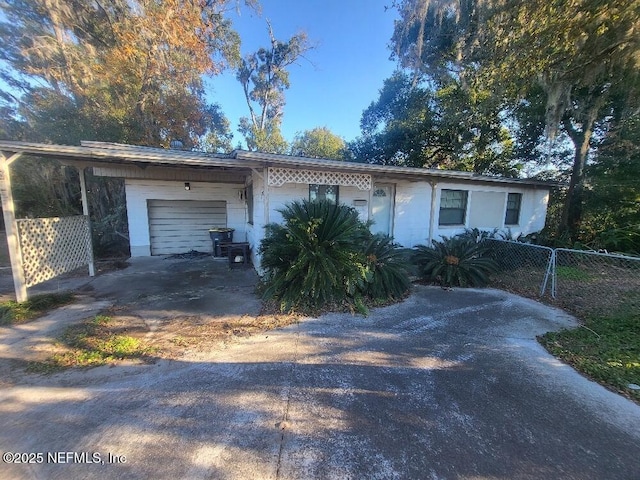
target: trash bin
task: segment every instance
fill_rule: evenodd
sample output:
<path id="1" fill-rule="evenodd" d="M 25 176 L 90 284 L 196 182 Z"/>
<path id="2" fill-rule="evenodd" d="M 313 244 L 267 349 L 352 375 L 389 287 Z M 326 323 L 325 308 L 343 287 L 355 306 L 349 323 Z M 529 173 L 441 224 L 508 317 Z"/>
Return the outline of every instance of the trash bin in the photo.
<path id="1" fill-rule="evenodd" d="M 231 243 L 233 240 L 233 236 L 234 228 L 210 228 L 209 233 L 210 237 L 213 243 L 213 252 L 215 257 L 219 257 L 222 256 L 220 244 L 223 243 Z"/>

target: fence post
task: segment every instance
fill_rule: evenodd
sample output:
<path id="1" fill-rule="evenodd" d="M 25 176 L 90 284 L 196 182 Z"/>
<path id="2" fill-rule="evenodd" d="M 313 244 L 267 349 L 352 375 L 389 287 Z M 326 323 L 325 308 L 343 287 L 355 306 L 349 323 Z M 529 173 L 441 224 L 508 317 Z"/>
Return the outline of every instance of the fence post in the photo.
<path id="1" fill-rule="evenodd" d="M 552 298 L 556 299 L 556 294 L 557 294 L 556 290 L 557 269 L 556 270 L 557 262 L 557 253 L 556 249 L 553 249 L 552 252 L 552 287 L 551 292 Z"/>

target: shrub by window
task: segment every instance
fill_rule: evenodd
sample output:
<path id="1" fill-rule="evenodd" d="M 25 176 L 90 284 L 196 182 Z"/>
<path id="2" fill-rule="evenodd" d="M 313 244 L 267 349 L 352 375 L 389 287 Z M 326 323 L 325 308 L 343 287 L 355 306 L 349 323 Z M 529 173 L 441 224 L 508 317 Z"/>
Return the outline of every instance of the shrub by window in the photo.
<path id="1" fill-rule="evenodd" d="M 338 195 L 339 189 L 337 185 L 327 185 L 309 184 L 309 201 L 323 200 L 327 200 L 337 204 L 338 202 Z"/>
<path id="2" fill-rule="evenodd" d="M 517 225 L 519 222 L 522 194 L 518 193 L 508 193 L 507 206 L 505 220 L 505 225 Z"/>
<path id="3" fill-rule="evenodd" d="M 439 217 L 439 225 L 464 225 L 467 207 L 468 190 L 455 190 L 443 189 L 441 195 Z"/>

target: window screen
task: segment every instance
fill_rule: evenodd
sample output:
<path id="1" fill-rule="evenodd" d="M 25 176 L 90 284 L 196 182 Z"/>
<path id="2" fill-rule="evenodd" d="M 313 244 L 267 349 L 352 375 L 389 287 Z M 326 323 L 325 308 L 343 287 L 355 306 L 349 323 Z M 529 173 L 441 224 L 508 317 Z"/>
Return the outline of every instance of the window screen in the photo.
<path id="1" fill-rule="evenodd" d="M 309 197 L 310 201 L 319 200 L 328 200 L 334 203 L 338 203 L 338 192 L 339 190 L 337 185 L 325 185 L 309 184 Z"/>
<path id="2" fill-rule="evenodd" d="M 505 225 L 515 225 L 519 223 L 522 194 L 518 193 L 508 193 L 507 206 L 505 220 Z"/>
<path id="3" fill-rule="evenodd" d="M 442 189 L 441 196 L 439 218 L 439 225 L 464 225 L 467 206 L 468 191 L 462 190 L 452 190 Z"/>

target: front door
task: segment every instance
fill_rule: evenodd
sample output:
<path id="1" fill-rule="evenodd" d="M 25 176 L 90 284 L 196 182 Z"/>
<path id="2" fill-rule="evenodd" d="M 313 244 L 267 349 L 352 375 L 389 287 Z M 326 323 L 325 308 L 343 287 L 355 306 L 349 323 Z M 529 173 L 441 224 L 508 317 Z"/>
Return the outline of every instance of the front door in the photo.
<path id="1" fill-rule="evenodd" d="M 371 227 L 371 231 L 374 233 L 382 233 L 388 235 L 392 235 L 393 206 L 394 188 L 393 184 L 375 184 L 373 190 L 371 205 L 372 211 L 372 219 L 374 223 Z"/>

